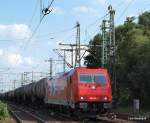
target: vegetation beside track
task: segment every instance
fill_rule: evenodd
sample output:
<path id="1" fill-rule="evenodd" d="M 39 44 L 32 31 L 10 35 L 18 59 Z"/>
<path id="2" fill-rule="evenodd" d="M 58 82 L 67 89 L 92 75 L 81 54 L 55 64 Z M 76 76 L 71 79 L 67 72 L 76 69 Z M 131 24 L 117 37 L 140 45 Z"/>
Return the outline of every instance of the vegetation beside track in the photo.
<path id="1" fill-rule="evenodd" d="M 8 109 L 7 104 L 4 103 L 0 101 L 0 117 L 1 121 L 3 119 L 5 119 L 10 117 Z"/>
<path id="2" fill-rule="evenodd" d="M 150 111 L 148 110 L 143 110 L 143 109 L 139 111 L 140 112 L 135 114 L 133 112 L 133 107 L 119 107 L 115 109 L 113 109 L 113 112 L 117 113 L 126 114 L 131 114 L 132 115 L 133 113 L 133 115 L 144 116 L 148 116 L 149 118 L 150 114 Z"/>
<path id="3" fill-rule="evenodd" d="M 9 109 L 8 105 L 4 102 L 1 102 L 0 100 L 0 123 L 16 123 L 15 119 L 12 117 L 9 111 Z"/>
<path id="4" fill-rule="evenodd" d="M 145 109 L 146 109 L 150 108 L 149 103 L 150 105 L 150 90 L 149 92 L 150 86 L 150 79 L 149 81 L 150 73 L 150 11 L 147 11 L 142 14 L 137 18 L 135 17 L 130 18 L 132 19 L 127 19 L 123 24 L 116 27 L 116 40 L 117 50 L 116 54 L 117 54 L 116 72 L 117 76 L 116 75 L 117 85 L 117 92 L 115 96 L 114 95 L 115 101 L 116 101 L 118 106 L 126 107 L 130 107 L 133 106 L 133 99 L 139 99 L 140 101 L 140 108 Z M 98 68 L 101 64 L 101 60 L 100 58 L 102 53 L 100 48 L 95 46 L 90 48 L 91 53 L 85 58 L 85 64 L 86 64 L 88 68 Z M 92 40 L 91 38 L 90 44 L 97 45 L 101 45 L 102 43 L 102 36 L 101 34 L 97 34 Z M 113 89 L 113 84 L 112 87 Z"/>
<path id="5" fill-rule="evenodd" d="M 5 123 L 10 123 L 11 118 L 10 117 L 7 104 L 4 103 L 0 101 L 0 123 L 2 122 Z"/>

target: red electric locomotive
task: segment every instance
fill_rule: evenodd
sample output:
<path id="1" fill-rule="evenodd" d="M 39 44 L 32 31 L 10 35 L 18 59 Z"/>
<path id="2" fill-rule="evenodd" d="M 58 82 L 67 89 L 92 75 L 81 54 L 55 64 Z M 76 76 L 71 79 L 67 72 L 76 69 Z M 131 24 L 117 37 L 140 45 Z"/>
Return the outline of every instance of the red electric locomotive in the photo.
<path id="1" fill-rule="evenodd" d="M 45 103 L 62 106 L 66 106 L 73 110 L 90 111 L 96 111 L 101 112 L 99 111 L 104 111 L 104 109 L 108 108 L 112 101 L 112 95 L 110 82 L 110 78 L 108 73 L 107 70 L 103 69 L 93 69 L 81 68 L 77 68 L 67 73 L 57 76 L 56 77 L 52 79 L 47 81 L 48 86 L 47 89 L 47 95 L 45 98 Z"/>
<path id="2" fill-rule="evenodd" d="M 100 113 L 106 109 L 107 108 L 109 108 L 112 101 L 112 95 L 109 75 L 106 69 L 96 69 L 78 68 L 73 69 L 75 70 L 68 71 L 70 72 L 60 74 L 51 79 L 44 78 L 40 80 L 37 82 L 31 83 L 22 87 L 20 87 L 12 91 L 10 91 L 1 95 L 1 98 L 6 99 L 4 100 L 16 101 L 20 103 L 29 103 L 35 105 L 47 105 L 54 109 L 67 110 L 73 112 L 79 111 L 90 112 L 96 112 Z"/>

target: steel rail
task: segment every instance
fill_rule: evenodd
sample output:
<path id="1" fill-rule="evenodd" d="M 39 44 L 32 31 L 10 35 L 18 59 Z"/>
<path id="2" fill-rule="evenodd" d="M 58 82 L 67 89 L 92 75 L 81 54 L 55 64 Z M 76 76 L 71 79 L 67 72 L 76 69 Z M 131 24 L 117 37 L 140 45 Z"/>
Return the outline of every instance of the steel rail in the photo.
<path id="1" fill-rule="evenodd" d="M 15 113 L 17 112 L 21 112 L 29 116 L 34 119 L 39 123 L 46 123 L 46 121 L 41 118 L 38 116 L 37 116 L 29 111 L 25 110 L 23 110 L 23 109 L 11 104 L 8 104 L 10 108 L 14 108 L 18 111 L 14 111 L 11 109 L 9 109 L 10 113 L 14 116 L 14 118 L 18 121 L 16 122 L 23 123 L 25 122 Z"/>

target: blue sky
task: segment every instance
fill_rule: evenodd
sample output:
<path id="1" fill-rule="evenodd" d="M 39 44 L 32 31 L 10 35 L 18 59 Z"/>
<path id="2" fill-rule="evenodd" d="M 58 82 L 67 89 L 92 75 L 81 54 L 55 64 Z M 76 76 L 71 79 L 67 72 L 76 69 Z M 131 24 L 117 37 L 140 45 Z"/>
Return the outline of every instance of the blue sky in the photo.
<path id="1" fill-rule="evenodd" d="M 43 61 L 51 57 L 57 59 L 57 55 L 51 50 L 61 46 L 57 46 L 58 42 L 70 43 L 74 43 L 75 41 L 76 30 L 73 28 L 78 20 L 81 25 L 81 42 L 87 44 L 90 39 L 97 33 L 100 31 L 101 17 L 107 13 L 107 7 L 111 4 L 116 11 L 115 20 L 116 25 L 122 24 L 127 16 L 137 16 L 143 12 L 143 11 L 150 10 L 150 0 L 56 0 L 53 4 L 53 12 L 45 17 L 33 38 L 29 42 L 29 39 L 40 20 L 40 11 L 39 0 L 2 0 L 0 4 L 0 59 L 1 57 L 0 66 L 0 73 L 1 83 L 6 86 L 6 89 L 12 88 L 12 83 L 13 79 L 20 80 L 20 74 L 14 75 L 7 75 L 2 73 L 20 73 L 26 71 L 37 71 L 48 72 L 48 64 Z M 60 65 L 55 65 L 55 72 L 61 72 L 62 70 Z M 43 0 L 43 5 L 46 7 L 51 0 Z"/>

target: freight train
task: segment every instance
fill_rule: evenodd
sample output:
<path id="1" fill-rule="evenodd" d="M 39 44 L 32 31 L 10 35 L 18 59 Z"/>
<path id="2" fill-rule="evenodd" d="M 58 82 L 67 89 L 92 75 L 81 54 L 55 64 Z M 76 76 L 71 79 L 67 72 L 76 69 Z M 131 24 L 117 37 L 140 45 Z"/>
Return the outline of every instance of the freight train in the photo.
<path id="1" fill-rule="evenodd" d="M 72 112 L 79 111 L 84 112 L 96 112 L 100 113 L 104 111 L 108 108 L 109 108 L 112 101 L 112 94 L 111 89 L 110 78 L 108 73 L 106 69 L 95 69 L 79 68 L 75 68 L 75 69 L 65 73 L 60 74 L 50 79 L 46 78 L 44 78 L 36 82 L 31 83 L 18 88 L 12 91 L 7 92 L 2 94 L 1 97 L 2 98 L 6 100 L 13 101 L 21 103 L 41 105 L 47 105 L 52 108 L 63 110 L 63 109 L 68 110 Z"/>

